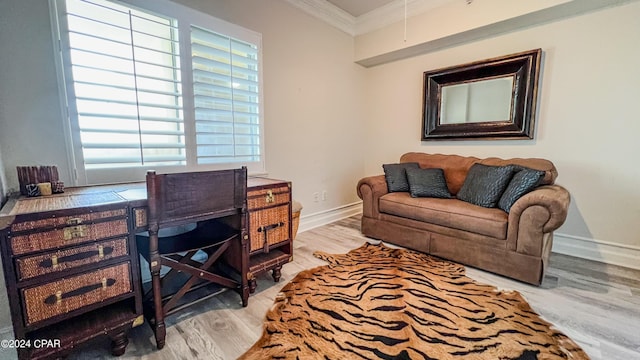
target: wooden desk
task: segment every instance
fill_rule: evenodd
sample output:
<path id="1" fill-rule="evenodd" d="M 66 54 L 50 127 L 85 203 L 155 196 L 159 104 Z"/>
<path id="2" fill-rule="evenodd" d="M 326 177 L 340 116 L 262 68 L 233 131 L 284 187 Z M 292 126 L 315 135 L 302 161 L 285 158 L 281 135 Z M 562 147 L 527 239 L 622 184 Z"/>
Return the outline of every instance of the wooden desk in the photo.
<path id="1" fill-rule="evenodd" d="M 139 259 L 135 243 L 135 233 L 146 230 L 146 184 L 134 183 L 68 188 L 65 193 L 33 198 L 12 197 L 0 211 L 0 246 L 7 290 L 16 340 L 59 339 L 61 344 L 52 347 L 19 349 L 20 359 L 49 357 L 68 354 L 77 344 L 106 333 L 112 340 L 112 354 L 123 355 L 128 343 L 127 333 L 130 328 L 143 324 Z M 227 258 L 232 262 L 240 256 L 249 256 L 250 270 L 248 275 L 252 293 L 256 289 L 255 276 L 270 270 L 275 281 L 279 280 L 282 265 L 292 260 L 291 184 L 285 181 L 262 178 L 249 178 L 248 183 L 248 205 L 251 254 L 233 254 Z"/>

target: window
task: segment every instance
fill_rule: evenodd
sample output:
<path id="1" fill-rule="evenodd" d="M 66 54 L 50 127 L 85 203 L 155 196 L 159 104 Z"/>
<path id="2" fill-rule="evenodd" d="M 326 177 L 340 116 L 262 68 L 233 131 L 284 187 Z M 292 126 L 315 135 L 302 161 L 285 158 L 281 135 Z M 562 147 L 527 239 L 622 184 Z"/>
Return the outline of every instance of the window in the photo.
<path id="1" fill-rule="evenodd" d="M 238 159 L 246 161 L 259 161 L 260 154 L 259 149 L 259 122 L 258 60 L 257 47 L 249 43 L 242 42 L 198 27 L 191 27 L 192 64 L 197 142 L 197 164 L 228 162 Z"/>
<path id="2" fill-rule="evenodd" d="M 108 0 L 53 0 L 57 20 L 56 33 L 60 40 L 61 66 L 69 118 L 70 153 L 77 169 L 79 184 L 140 180 L 148 169 L 168 171 L 225 168 L 247 165 L 252 173 L 264 172 L 260 62 L 260 35 L 226 22 L 167 1 L 131 0 L 117 2 Z"/>

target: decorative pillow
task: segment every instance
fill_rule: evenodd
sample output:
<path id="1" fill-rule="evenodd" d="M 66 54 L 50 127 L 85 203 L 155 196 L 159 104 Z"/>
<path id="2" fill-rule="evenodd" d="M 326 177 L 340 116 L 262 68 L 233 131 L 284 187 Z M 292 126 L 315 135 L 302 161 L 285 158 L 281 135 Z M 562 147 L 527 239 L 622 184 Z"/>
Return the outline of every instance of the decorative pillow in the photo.
<path id="1" fill-rule="evenodd" d="M 452 198 L 447 186 L 443 169 L 437 168 L 418 169 L 412 168 L 407 168 L 406 173 L 410 191 L 411 197 L 422 197 L 445 198 Z"/>
<path id="2" fill-rule="evenodd" d="M 498 202 L 509 183 L 513 175 L 514 170 L 514 166 L 491 166 L 475 163 L 470 169 L 460 190 L 457 194 L 458 199 L 477 205 L 490 208 L 496 207 Z"/>
<path id="3" fill-rule="evenodd" d="M 389 192 L 409 192 L 409 186 L 406 175 L 406 168 L 414 168 L 419 169 L 418 163 L 414 162 L 412 163 L 384 164 L 383 167 L 387 184 Z"/>
<path id="4" fill-rule="evenodd" d="M 509 213 L 511 206 L 521 197 L 531 191 L 538 186 L 542 179 L 544 178 L 545 172 L 526 168 L 523 168 L 514 175 L 500 199 L 498 203 L 498 207 L 508 213 Z"/>

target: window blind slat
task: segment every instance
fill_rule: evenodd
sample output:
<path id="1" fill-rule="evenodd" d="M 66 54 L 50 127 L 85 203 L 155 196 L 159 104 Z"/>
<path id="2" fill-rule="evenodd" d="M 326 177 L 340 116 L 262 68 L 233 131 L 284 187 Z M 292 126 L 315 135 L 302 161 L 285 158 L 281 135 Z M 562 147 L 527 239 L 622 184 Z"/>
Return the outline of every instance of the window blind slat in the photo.
<path id="1" fill-rule="evenodd" d="M 90 117 L 101 118 L 106 118 L 128 120 L 134 120 L 138 123 L 138 120 L 143 121 L 156 121 L 174 123 L 180 124 L 184 121 L 180 118 L 163 117 L 141 116 L 133 116 L 119 115 L 100 113 L 96 113 L 80 112 L 77 114 L 81 117 L 85 117 L 92 118 Z"/>
<path id="2" fill-rule="evenodd" d="M 243 63 L 235 62 L 231 64 L 224 62 L 196 55 L 197 56 L 193 56 L 193 60 L 194 68 L 198 68 L 200 71 L 204 67 L 215 69 L 220 73 L 224 73 L 229 72 L 238 73 L 249 76 L 257 76 L 259 71 L 239 66 Z"/>
<path id="3" fill-rule="evenodd" d="M 103 83 L 98 83 L 83 81 L 75 81 L 76 84 L 92 86 L 101 87 L 107 89 L 111 88 L 116 89 L 133 91 L 137 91 L 146 93 L 150 93 L 163 95 L 176 96 L 182 95 L 177 91 L 163 91 L 151 89 L 144 89 L 132 87 L 125 86 L 111 85 Z"/>
<path id="4" fill-rule="evenodd" d="M 207 92 L 212 91 L 219 92 L 221 93 L 226 92 L 231 93 L 231 87 L 229 87 L 218 85 L 200 82 L 195 82 L 194 88 L 200 91 L 204 92 L 206 90 Z M 257 87 L 255 91 L 251 91 L 242 89 L 234 89 L 232 93 L 248 96 L 258 97 Z"/>
<path id="5" fill-rule="evenodd" d="M 179 87 L 180 83 L 180 80 L 174 77 L 172 78 L 165 78 L 154 76 L 135 74 L 133 72 L 129 72 L 110 70 L 102 68 L 99 68 L 81 64 L 77 64 L 73 63 L 73 68 L 81 68 L 94 71 L 110 73 L 111 74 L 116 74 L 130 77 L 132 81 L 134 77 L 141 79 L 146 79 L 160 81 L 165 82 L 169 84 L 173 87 Z M 108 78 L 100 77 L 100 79 L 108 80 Z M 75 70 L 74 74 L 78 72 Z"/>
<path id="6" fill-rule="evenodd" d="M 84 148 L 98 149 L 113 149 L 117 148 L 124 149 L 136 149 L 140 148 L 139 144 L 133 143 L 91 143 L 87 142 L 82 144 Z M 164 143 L 152 144 L 150 143 L 145 145 L 143 148 L 166 149 L 179 149 L 184 148 L 184 144 L 176 144 Z"/>
<path id="7" fill-rule="evenodd" d="M 111 61 L 116 60 L 133 61 L 133 57 L 128 57 L 111 54 L 106 53 L 85 48 L 77 47 L 72 47 L 71 50 L 88 54 L 96 55 L 104 57 L 110 59 Z M 166 64 L 156 63 L 148 61 L 136 60 L 135 63 L 143 64 L 165 68 L 178 71 L 179 67 L 174 66 L 170 64 Z M 78 60 L 77 63 L 82 65 L 82 60 Z M 129 46 L 127 43 L 123 45 Z M 145 48 L 137 48 L 140 50 Z M 107 59 L 104 60 L 107 61 Z"/>
<path id="8" fill-rule="evenodd" d="M 89 101 L 101 103 L 109 103 L 127 105 L 132 105 L 142 107 L 150 107 L 154 108 L 169 109 L 180 110 L 183 108 L 178 105 L 165 104 L 157 103 L 144 103 L 133 101 L 123 101 L 100 98 L 76 97 L 78 100 L 85 101 Z"/>
<path id="9" fill-rule="evenodd" d="M 119 157 L 109 156 L 108 158 L 92 157 L 85 157 L 85 163 L 93 165 L 118 164 L 129 163 L 136 164 L 141 161 L 140 157 Z M 148 163 L 181 162 L 186 160 L 184 156 L 145 156 L 145 162 Z"/>
<path id="10" fill-rule="evenodd" d="M 82 130 L 87 133 L 99 133 L 122 134 L 132 134 L 153 135 L 173 135 L 182 136 L 183 132 L 178 130 L 174 131 L 168 130 L 142 130 L 140 131 L 136 130 L 132 130 L 120 129 L 114 130 L 102 128 L 93 128 L 87 127 Z"/>

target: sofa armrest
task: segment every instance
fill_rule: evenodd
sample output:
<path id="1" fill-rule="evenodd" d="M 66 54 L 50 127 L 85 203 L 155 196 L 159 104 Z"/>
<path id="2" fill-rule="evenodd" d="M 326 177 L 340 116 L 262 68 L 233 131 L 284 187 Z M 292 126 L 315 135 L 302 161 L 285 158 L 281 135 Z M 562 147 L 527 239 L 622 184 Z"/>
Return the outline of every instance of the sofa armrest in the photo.
<path id="1" fill-rule="evenodd" d="M 357 194 L 363 201 L 363 216 L 373 218 L 377 218 L 379 213 L 379 197 L 388 193 L 387 183 L 384 175 L 378 175 L 376 176 L 366 177 L 360 180 L 357 185 Z"/>
<path id="2" fill-rule="evenodd" d="M 508 249 L 521 253 L 540 257 L 543 251 L 545 234 L 551 233 L 562 225 L 566 219 L 570 201 L 570 193 L 560 185 L 546 185 L 537 188 L 516 201 L 511 208 L 508 219 L 507 245 Z"/>

